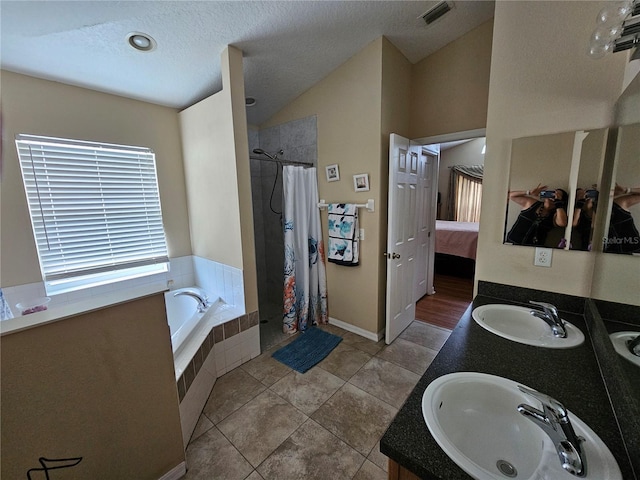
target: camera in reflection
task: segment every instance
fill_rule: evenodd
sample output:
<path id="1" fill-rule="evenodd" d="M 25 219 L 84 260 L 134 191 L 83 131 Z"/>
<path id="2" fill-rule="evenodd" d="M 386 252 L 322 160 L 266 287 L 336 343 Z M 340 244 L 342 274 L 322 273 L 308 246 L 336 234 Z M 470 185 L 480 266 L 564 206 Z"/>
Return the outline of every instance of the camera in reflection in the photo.
<path id="1" fill-rule="evenodd" d="M 598 191 L 594 189 L 590 189 L 585 191 L 585 198 L 590 198 L 594 200 L 597 200 L 598 198 Z"/>
<path id="2" fill-rule="evenodd" d="M 540 193 L 540 198 L 542 199 L 549 198 L 554 199 L 555 197 L 555 190 L 542 190 Z"/>

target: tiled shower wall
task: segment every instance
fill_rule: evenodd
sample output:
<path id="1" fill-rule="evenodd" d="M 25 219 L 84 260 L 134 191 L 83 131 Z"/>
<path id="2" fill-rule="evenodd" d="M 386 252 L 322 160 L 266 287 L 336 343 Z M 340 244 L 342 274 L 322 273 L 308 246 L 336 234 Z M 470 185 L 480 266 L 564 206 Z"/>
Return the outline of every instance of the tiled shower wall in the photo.
<path id="1" fill-rule="evenodd" d="M 282 300 L 284 252 L 283 232 L 281 215 L 271 212 L 270 204 L 276 212 L 282 212 L 282 170 L 274 162 L 251 160 L 251 170 L 254 222 L 258 280 L 258 288 L 260 311 L 266 311 L 267 304 L 280 304 Z M 305 118 L 263 129 L 259 131 L 249 130 L 249 146 L 251 152 L 258 147 L 270 153 L 281 150 L 285 152 L 279 157 L 285 160 L 309 162 L 317 167 L 317 116 L 310 116 Z M 273 197 L 270 203 L 272 189 Z"/>

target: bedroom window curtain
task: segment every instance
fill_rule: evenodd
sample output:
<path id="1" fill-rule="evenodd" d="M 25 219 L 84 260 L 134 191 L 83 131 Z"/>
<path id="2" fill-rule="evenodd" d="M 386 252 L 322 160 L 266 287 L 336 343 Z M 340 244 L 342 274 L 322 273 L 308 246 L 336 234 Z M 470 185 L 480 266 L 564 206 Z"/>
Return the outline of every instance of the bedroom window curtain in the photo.
<path id="1" fill-rule="evenodd" d="M 451 166 L 451 172 L 449 196 L 449 220 L 464 222 L 479 222 L 481 206 L 482 190 L 483 165 L 475 165 L 471 166 L 461 165 Z"/>

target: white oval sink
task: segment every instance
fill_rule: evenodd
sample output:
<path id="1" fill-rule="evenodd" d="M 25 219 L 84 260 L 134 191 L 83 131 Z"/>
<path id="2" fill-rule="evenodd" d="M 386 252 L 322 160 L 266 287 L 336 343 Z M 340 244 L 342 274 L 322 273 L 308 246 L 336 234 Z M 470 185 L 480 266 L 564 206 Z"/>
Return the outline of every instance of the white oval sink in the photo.
<path id="1" fill-rule="evenodd" d="M 503 338 L 528 345 L 550 348 L 568 348 L 575 347 L 583 343 L 585 337 L 581 330 L 570 323 L 563 320 L 566 332 L 566 338 L 559 338 L 554 336 L 550 326 L 543 320 L 534 316 L 530 313 L 533 309 L 519 306 L 496 304 L 490 304 L 476 307 L 472 312 L 472 316 L 477 323 L 487 330 Z"/>
<path id="2" fill-rule="evenodd" d="M 640 333 L 640 332 L 625 331 L 610 334 L 610 338 L 617 353 L 635 365 L 640 366 L 640 357 L 632 354 L 629 350 L 627 346 L 628 342 L 636 338 Z"/>
<path id="3" fill-rule="evenodd" d="M 620 470 L 610 450 L 590 428 L 569 411 L 569 418 L 577 435 L 581 436 L 586 440 L 581 444 L 586 460 L 586 477 L 576 477 L 563 469 L 554 445 L 549 436 L 537 425 L 518 412 L 517 406 L 524 403 L 541 410 L 541 402 L 517 389 L 519 383 L 497 376 L 472 372 L 457 372 L 437 378 L 425 390 L 422 401 L 423 415 L 429 430 L 439 445 L 450 458 L 468 474 L 479 480 L 503 480 L 511 478 L 537 480 L 568 480 L 573 479 L 614 480 L 623 479 Z"/>

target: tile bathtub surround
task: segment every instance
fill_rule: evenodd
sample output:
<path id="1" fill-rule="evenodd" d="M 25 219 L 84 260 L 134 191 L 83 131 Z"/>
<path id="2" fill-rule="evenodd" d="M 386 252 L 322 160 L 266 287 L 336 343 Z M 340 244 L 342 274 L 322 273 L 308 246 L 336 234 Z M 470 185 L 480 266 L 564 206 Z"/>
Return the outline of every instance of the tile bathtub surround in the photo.
<path id="1" fill-rule="evenodd" d="M 243 275 L 241 270 L 233 267 L 194 256 L 189 255 L 180 257 L 171 258 L 168 272 L 125 280 L 52 296 L 49 307 L 68 305 L 91 298 L 120 291 L 126 291 L 139 286 L 154 284 L 174 290 L 180 288 L 198 285 L 210 294 L 212 301 L 221 296 L 225 302 L 244 310 L 244 294 Z M 22 300 L 46 296 L 44 282 L 37 282 L 31 284 L 3 287 L 3 292 L 15 316 L 20 315 L 14 305 Z"/>
<path id="2" fill-rule="evenodd" d="M 240 269 L 197 256 L 193 256 L 193 267 L 195 284 L 202 288 L 211 295 L 211 300 L 221 297 L 226 303 L 234 306 L 244 311 L 245 307 L 244 300 L 244 294 L 243 273 Z"/>
<path id="3" fill-rule="evenodd" d="M 295 334 L 249 362 L 219 378 L 214 387 L 187 448 L 187 480 L 215 478 L 234 480 L 286 479 L 325 480 L 329 478 L 387 480 L 387 458 L 379 452 L 379 439 L 420 376 L 396 363 L 384 359 L 385 343 L 363 339 L 332 325 L 318 327 L 341 336 L 344 340 L 339 344 L 351 347 L 340 352 L 334 349 L 325 360 L 304 374 L 300 374 L 273 359 L 271 353 L 294 339 Z M 412 338 L 423 344 L 431 342 L 428 337 L 439 337 L 448 331 L 434 327 L 437 331 L 432 336 L 428 325 L 421 334 L 414 332 Z M 405 363 L 412 357 L 396 355 L 394 361 Z M 218 460 L 224 454 L 225 462 Z"/>
<path id="4" fill-rule="evenodd" d="M 179 401 L 183 400 L 191 385 L 212 350 L 216 350 L 216 364 L 218 375 L 221 375 L 243 363 L 259 355 L 259 339 L 258 312 L 256 311 L 231 320 L 215 327 L 211 330 L 180 377 L 176 380 L 179 396 Z"/>

